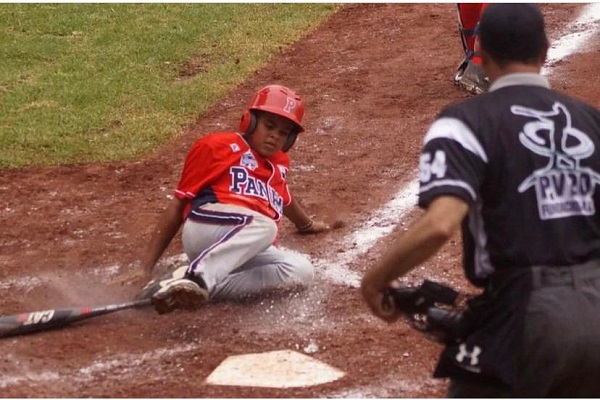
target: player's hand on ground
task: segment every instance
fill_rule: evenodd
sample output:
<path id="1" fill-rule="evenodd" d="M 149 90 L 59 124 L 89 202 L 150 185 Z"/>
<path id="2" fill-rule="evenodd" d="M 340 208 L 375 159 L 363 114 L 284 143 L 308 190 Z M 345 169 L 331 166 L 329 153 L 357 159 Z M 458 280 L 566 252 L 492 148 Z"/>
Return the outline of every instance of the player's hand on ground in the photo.
<path id="1" fill-rule="evenodd" d="M 313 220 L 311 225 L 308 227 L 304 229 L 298 229 L 298 232 L 302 234 L 314 234 L 328 231 L 331 229 L 330 225 L 322 221 Z"/>
<path id="2" fill-rule="evenodd" d="M 326 223 L 322 221 L 315 221 L 311 229 L 312 232 L 309 233 L 318 233 L 327 231 L 331 229 L 329 225 L 329 224 Z"/>

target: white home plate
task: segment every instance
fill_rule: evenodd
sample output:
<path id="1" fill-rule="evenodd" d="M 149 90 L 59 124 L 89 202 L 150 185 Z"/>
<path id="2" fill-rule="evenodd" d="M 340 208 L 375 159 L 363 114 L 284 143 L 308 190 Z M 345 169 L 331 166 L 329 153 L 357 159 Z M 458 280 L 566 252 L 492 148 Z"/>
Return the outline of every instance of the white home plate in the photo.
<path id="1" fill-rule="evenodd" d="M 279 388 L 301 387 L 321 384 L 337 380 L 345 375 L 345 373 L 322 362 L 300 353 L 288 350 L 232 356 L 225 359 L 206 379 L 206 384 L 218 385 L 264 387 Z"/>

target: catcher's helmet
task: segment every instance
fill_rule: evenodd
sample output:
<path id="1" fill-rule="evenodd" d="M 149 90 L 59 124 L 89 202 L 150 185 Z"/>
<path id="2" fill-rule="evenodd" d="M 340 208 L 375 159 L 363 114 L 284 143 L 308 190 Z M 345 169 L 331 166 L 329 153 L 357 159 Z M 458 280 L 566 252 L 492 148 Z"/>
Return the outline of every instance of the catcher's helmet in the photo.
<path id="1" fill-rule="evenodd" d="M 298 133 L 305 131 L 301 124 L 304 112 L 304 103 L 300 96 L 290 89 L 280 85 L 270 85 L 263 88 L 256 93 L 241 118 L 239 128 L 241 132 L 247 135 L 251 134 L 254 130 L 256 126 L 256 117 L 253 111 L 264 111 L 278 115 L 292 121 L 296 127 L 289 137 L 282 150 L 286 152 L 292 147 L 296 140 Z"/>

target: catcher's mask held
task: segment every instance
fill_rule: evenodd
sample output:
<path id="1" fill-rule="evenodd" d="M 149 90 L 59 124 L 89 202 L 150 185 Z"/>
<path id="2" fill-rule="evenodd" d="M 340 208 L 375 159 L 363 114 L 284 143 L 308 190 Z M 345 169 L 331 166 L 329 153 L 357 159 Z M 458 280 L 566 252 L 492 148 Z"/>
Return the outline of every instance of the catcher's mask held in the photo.
<path id="1" fill-rule="evenodd" d="M 268 85 L 257 92 L 251 100 L 249 105 L 243 114 L 240 121 L 239 130 L 246 135 L 250 135 L 256 127 L 256 118 L 255 111 L 262 111 L 272 113 L 283 117 L 292 121 L 296 128 L 289 136 L 282 149 L 285 153 L 293 146 L 299 133 L 304 131 L 302 124 L 302 120 L 304 113 L 304 100 L 292 90 L 284 86 L 278 85 Z"/>

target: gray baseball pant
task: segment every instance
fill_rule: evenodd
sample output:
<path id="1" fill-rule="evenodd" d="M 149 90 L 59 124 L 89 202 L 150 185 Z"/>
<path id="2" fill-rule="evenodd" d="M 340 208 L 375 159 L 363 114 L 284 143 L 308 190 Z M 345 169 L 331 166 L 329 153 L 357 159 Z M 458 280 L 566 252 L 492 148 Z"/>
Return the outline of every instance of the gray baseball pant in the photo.
<path id="1" fill-rule="evenodd" d="M 278 229 L 275 221 L 255 211 L 234 205 L 212 203 L 201 206 L 184 224 L 182 235 L 183 248 L 190 261 L 188 272 L 201 276 L 208 287 L 212 299 L 232 299 L 257 294 L 267 290 L 296 285 L 306 285 L 313 279 L 314 269 L 310 260 L 300 254 L 281 250 L 273 245 Z"/>

